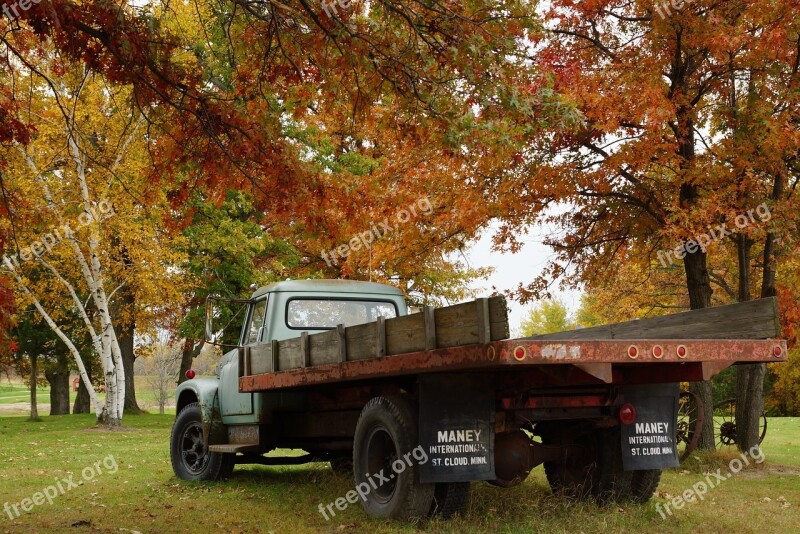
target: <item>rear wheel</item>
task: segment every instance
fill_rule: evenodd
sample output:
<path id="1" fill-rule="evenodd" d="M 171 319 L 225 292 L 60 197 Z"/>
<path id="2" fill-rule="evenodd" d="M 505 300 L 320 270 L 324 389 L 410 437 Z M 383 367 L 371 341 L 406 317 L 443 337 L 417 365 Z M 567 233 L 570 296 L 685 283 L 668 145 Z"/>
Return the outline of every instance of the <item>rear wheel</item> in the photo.
<path id="1" fill-rule="evenodd" d="M 362 505 L 368 514 L 375 517 L 406 520 L 425 517 L 430 512 L 434 498 L 435 484 L 420 484 L 419 479 L 419 466 L 412 456 L 412 452 L 418 445 L 418 417 L 416 408 L 403 397 L 377 397 L 369 401 L 361 413 L 356 429 L 354 441 L 354 471 L 357 487 L 368 488 Z"/>
<path id="2" fill-rule="evenodd" d="M 651 499 L 655 492 L 660 482 L 662 470 L 658 469 L 652 470 L 642 470 L 633 472 L 631 480 L 631 499 L 635 502 L 641 504 L 645 503 Z"/>
<path id="3" fill-rule="evenodd" d="M 172 431 L 170 443 L 171 463 L 176 476 L 184 480 L 198 481 L 203 480 L 217 480 L 227 478 L 232 474 L 235 464 L 235 455 L 211 452 L 208 451 L 204 434 L 201 409 L 198 403 L 192 403 L 183 408 L 176 418 Z"/>
<path id="4" fill-rule="evenodd" d="M 459 483 L 438 483 L 435 485 L 434 500 L 429 515 L 439 517 L 443 519 L 449 519 L 456 515 L 463 515 L 468 507 L 471 486 L 469 482 L 461 482 Z"/>
<path id="5" fill-rule="evenodd" d="M 544 461 L 544 468 L 547 480 L 553 492 L 574 499 L 583 499 L 589 497 L 592 492 L 592 481 L 597 465 L 597 442 L 591 435 L 585 435 L 571 440 L 562 440 L 560 444 L 569 452 L 560 461 Z M 546 444 L 555 445 L 560 443 L 545 440 Z"/>
<path id="6" fill-rule="evenodd" d="M 620 502 L 630 498 L 633 471 L 623 471 L 620 433 L 618 429 L 609 429 L 598 433 L 599 445 L 599 456 L 598 467 L 592 489 L 594 497 L 601 502 Z"/>
<path id="7" fill-rule="evenodd" d="M 624 471 L 622 465 L 619 430 L 614 429 L 596 431 L 590 435 L 585 435 L 577 440 L 576 447 L 571 447 L 578 451 L 564 457 L 560 462 L 544 462 L 545 473 L 549 484 L 554 493 L 559 493 L 574 499 L 585 499 L 592 497 L 601 502 L 617 502 L 625 500 L 630 496 L 633 473 Z"/>

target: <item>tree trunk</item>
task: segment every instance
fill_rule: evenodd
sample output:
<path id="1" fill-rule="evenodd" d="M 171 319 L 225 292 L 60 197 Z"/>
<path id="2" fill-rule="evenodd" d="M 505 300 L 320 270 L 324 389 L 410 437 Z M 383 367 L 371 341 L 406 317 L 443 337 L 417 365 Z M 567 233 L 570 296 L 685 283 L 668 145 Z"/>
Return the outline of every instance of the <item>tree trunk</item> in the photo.
<path id="1" fill-rule="evenodd" d="M 742 365 L 737 368 L 737 384 L 735 420 L 736 424 L 736 442 L 740 451 L 749 451 L 759 445 L 759 425 L 764 407 L 763 400 L 763 384 L 766 371 L 766 367 L 764 363 Z"/>
<path id="2" fill-rule="evenodd" d="M 134 379 L 134 365 L 136 357 L 134 353 L 134 326 L 130 325 L 120 329 L 119 341 L 123 364 L 124 373 L 126 378 L 125 385 L 126 394 L 125 392 L 124 414 L 140 414 L 141 410 L 138 405 L 136 397 Z"/>
<path id="3" fill-rule="evenodd" d="M 90 394 L 83 381 L 79 379 L 79 385 L 78 390 L 73 407 L 73 414 L 80 414 L 91 413 L 91 399 Z M 86 371 L 91 381 L 92 373 L 92 368 L 91 363 L 87 361 L 85 365 Z"/>
<path id="4" fill-rule="evenodd" d="M 712 291 L 706 263 L 706 254 L 699 250 L 693 254 L 686 254 L 684 262 L 690 305 L 690 309 L 700 309 L 710 307 Z M 699 438 L 697 448 L 704 450 L 715 450 L 715 444 L 713 420 L 713 400 L 711 384 L 709 381 L 691 382 L 688 389 L 700 399 L 704 413 L 704 424 Z"/>
<path id="5" fill-rule="evenodd" d="M 69 415 L 70 411 L 69 400 L 69 371 L 64 369 L 45 370 L 45 375 L 50 385 L 50 405 L 51 403 L 50 415 Z"/>
<path id="6" fill-rule="evenodd" d="M 134 363 L 136 357 L 134 351 L 135 319 L 135 298 L 130 288 L 126 285 L 119 289 L 112 305 L 112 315 L 117 333 L 117 338 L 121 354 L 125 379 L 125 390 L 124 413 L 137 415 L 142 412 L 137 402 L 134 378 Z M 128 265 L 127 255 L 123 252 L 123 261 Z"/>
<path id="7" fill-rule="evenodd" d="M 38 370 L 37 366 L 38 360 L 38 355 L 32 353 L 30 357 L 31 363 L 30 390 L 30 419 L 35 421 L 39 419 L 37 397 L 37 386 Z"/>
<path id="8" fill-rule="evenodd" d="M 764 406 L 763 392 L 764 378 L 766 374 L 765 363 L 740 365 L 737 369 L 737 392 L 736 415 L 737 445 L 740 451 L 744 452 L 751 450 L 759 445 L 759 426 Z M 777 260 L 779 253 L 775 235 L 770 231 L 766 236 L 764 244 L 762 281 L 760 294 L 762 298 L 776 296 L 775 284 L 777 265 Z M 777 201 L 783 197 L 785 185 L 783 177 L 775 175 L 771 199 Z"/>
<path id="9" fill-rule="evenodd" d="M 736 441 L 738 448 L 742 451 L 747 451 L 758 444 L 759 425 L 760 415 L 763 409 L 763 381 L 766 367 L 762 364 L 748 364 L 737 366 L 737 381 L 735 418 L 736 430 Z M 738 275 L 739 279 L 738 296 L 739 303 L 750 300 L 751 277 L 750 272 L 750 255 L 753 242 L 744 234 L 740 234 L 737 239 Z"/>

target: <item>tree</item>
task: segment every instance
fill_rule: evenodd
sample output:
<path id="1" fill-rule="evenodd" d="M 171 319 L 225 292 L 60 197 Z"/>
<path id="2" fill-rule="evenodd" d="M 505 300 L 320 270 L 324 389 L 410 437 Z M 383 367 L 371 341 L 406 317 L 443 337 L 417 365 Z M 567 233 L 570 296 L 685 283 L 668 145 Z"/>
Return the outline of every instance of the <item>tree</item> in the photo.
<path id="1" fill-rule="evenodd" d="M 561 300 L 555 299 L 549 299 L 538 302 L 529 312 L 528 315 L 521 323 L 521 333 L 523 337 L 550 333 L 566 331 L 575 328 L 575 322 L 570 316 L 569 311 L 566 306 Z"/>
<path id="2" fill-rule="evenodd" d="M 274 239 L 259 224 L 259 214 L 248 195 L 239 191 L 231 191 L 219 206 L 205 199 L 199 193 L 187 205 L 187 223 L 182 232 L 183 239 L 178 244 L 186 259 L 182 268 L 191 281 L 182 306 L 177 311 L 172 325 L 184 342 L 178 381 L 184 381 L 186 371 L 192 367 L 192 360 L 199 354 L 203 344 L 206 316 L 205 309 L 206 297 L 213 296 L 227 298 L 249 298 L 253 288 L 296 274 L 298 261 L 296 253 L 288 243 Z M 240 323 L 244 320 L 241 306 L 222 306 L 220 320 L 224 325 L 237 316 Z M 225 329 L 228 336 L 238 334 L 235 328 Z M 235 345 L 239 340 L 228 337 L 224 342 Z"/>
<path id="3" fill-rule="evenodd" d="M 62 56 L 50 55 L 50 63 L 31 68 L 15 64 L 15 77 L 32 88 L 26 101 L 30 115 L 40 118 L 37 130 L 26 145 L 18 144 L 3 150 L 8 166 L 6 188 L 9 200 L 11 224 L 16 237 L 15 253 L 3 257 L 4 272 L 13 278 L 20 298 L 35 307 L 68 349 L 76 363 L 100 421 L 119 425 L 125 400 L 124 362 L 117 334 L 118 325 L 131 324 L 153 327 L 161 310 L 157 304 L 183 291 L 174 268 L 175 253 L 159 243 L 166 197 L 162 189 L 151 187 L 147 179 L 147 149 L 141 116 L 130 104 L 130 94 L 124 89 L 111 91 L 89 70 L 71 69 Z M 64 327 L 69 314 L 77 314 L 104 371 L 106 399 L 102 406 L 89 378 L 77 342 Z M 115 307 L 130 290 L 135 297 L 132 305 Z M 59 84 L 54 81 L 54 75 L 60 76 Z"/>
<path id="4" fill-rule="evenodd" d="M 69 414 L 69 392 L 68 387 L 69 375 L 68 356 L 63 345 L 54 332 L 49 329 L 44 321 L 38 314 L 35 308 L 31 306 L 20 312 L 13 334 L 17 344 L 17 353 L 18 361 L 25 362 L 24 368 L 29 371 L 31 391 L 31 419 L 38 419 L 38 410 L 36 404 L 36 387 L 40 370 L 44 370 L 44 375 L 50 386 L 50 415 L 60 415 Z"/>
<path id="5" fill-rule="evenodd" d="M 552 69 L 556 90 L 572 101 L 585 119 L 582 128 L 531 140 L 515 182 L 509 185 L 509 199 L 523 198 L 503 231 L 509 237 L 542 212 L 542 206 L 552 208 L 544 220 L 560 224 L 565 233 L 549 241 L 559 255 L 540 278 L 519 292 L 524 297 L 547 291 L 552 282 L 567 273 L 576 281 L 614 280 L 619 266 L 637 262 L 645 274 L 661 263 L 682 265 L 684 294 L 691 309 L 711 306 L 713 292 L 708 258 L 721 244 L 715 236 L 700 244 L 694 240 L 723 224 L 733 229 L 742 208 L 755 209 L 746 196 L 751 189 L 760 198 L 773 189 L 772 175 L 762 172 L 741 176 L 746 160 L 741 154 L 757 154 L 763 146 L 774 149 L 768 160 L 779 176 L 795 176 L 797 94 L 795 90 L 798 41 L 792 1 L 775 2 L 766 10 L 760 1 L 716 2 L 698 0 L 667 17 L 660 17 L 649 2 L 620 3 L 610 0 L 577 3 L 567 0 L 551 2 L 547 17 L 549 34 L 539 41 L 538 61 Z M 731 99 L 731 88 L 749 84 L 756 89 L 746 91 L 751 101 L 767 95 L 775 111 L 761 137 L 747 134 L 730 118 L 731 106 L 741 108 L 741 98 Z M 713 448 L 710 384 L 696 383 L 690 387 L 706 404 L 706 424 L 700 440 L 700 448 Z M 751 237 L 786 233 L 759 220 L 751 225 Z M 517 213 L 522 206 L 531 206 L 527 216 Z M 787 140 L 778 133 L 792 131 Z M 771 261 L 765 270 L 774 272 Z M 555 209 L 566 203 L 570 209 Z"/>
<path id="6" fill-rule="evenodd" d="M 144 362 L 143 369 L 150 390 L 159 407 L 159 414 L 164 415 L 166 403 L 172 398 L 180 369 L 182 356 L 182 349 L 180 345 L 171 343 L 166 339 L 159 339 L 156 343 L 142 348 Z"/>

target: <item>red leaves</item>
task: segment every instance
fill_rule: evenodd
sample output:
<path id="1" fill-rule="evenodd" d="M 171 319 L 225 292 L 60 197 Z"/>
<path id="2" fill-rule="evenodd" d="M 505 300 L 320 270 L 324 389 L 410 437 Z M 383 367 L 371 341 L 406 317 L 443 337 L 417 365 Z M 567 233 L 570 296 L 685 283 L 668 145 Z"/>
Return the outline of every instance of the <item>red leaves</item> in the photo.
<path id="1" fill-rule="evenodd" d="M 33 128 L 16 119 L 9 111 L 12 111 L 15 105 L 13 102 L 9 102 L 4 98 L 0 98 L 0 143 L 7 143 L 12 141 L 16 141 L 23 144 L 29 143 Z"/>
<path id="2" fill-rule="evenodd" d="M 781 314 L 781 324 L 782 334 L 789 342 L 790 348 L 796 345 L 800 339 L 800 291 L 796 286 L 790 287 L 777 285 L 776 289 L 779 302 L 779 307 Z"/>
<path id="3" fill-rule="evenodd" d="M 13 325 L 12 319 L 12 315 L 14 311 L 15 303 L 13 292 L 12 293 L 10 280 L 0 275 L 0 359 L 5 354 L 15 351 L 15 343 L 10 338 L 8 332 Z"/>

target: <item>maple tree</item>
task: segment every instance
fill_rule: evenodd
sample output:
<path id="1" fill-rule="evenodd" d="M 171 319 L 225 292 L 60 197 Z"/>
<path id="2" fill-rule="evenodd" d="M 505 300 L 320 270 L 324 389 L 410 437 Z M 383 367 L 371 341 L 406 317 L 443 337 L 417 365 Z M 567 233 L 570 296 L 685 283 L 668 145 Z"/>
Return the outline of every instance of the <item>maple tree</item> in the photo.
<path id="1" fill-rule="evenodd" d="M 664 18 L 654 12 L 655 2 L 601 0 L 578 3 L 566 0 L 551 2 L 544 22 L 548 32 L 537 41 L 539 64 L 552 70 L 555 80 L 554 89 L 576 105 L 585 122 L 576 130 L 533 139 L 521 157 L 524 163 L 510 189 L 529 211 L 509 217 L 498 242 L 514 245 L 514 235 L 546 211 L 545 220 L 563 227 L 565 234 L 549 241 L 559 255 L 538 279 L 518 292 L 524 298 L 547 291 L 553 281 L 566 275 L 584 281 L 614 280 L 620 266 L 635 261 L 647 272 L 658 262 L 658 252 L 679 250 L 676 263 L 682 267 L 684 291 L 691 309 L 711 306 L 713 289 L 707 259 L 721 245 L 715 237 L 709 247 L 687 246 L 691 240 L 725 223 L 737 239 L 742 233 L 763 244 L 763 272 L 777 273 L 773 249 L 776 239 L 786 237 L 798 220 L 790 192 L 797 186 L 798 32 L 793 2 L 717 2 L 698 0 Z M 706 424 L 700 446 L 713 449 L 710 385 L 691 384 L 706 406 Z M 758 205 L 765 198 L 774 215 L 771 221 L 751 221 L 744 230 L 735 225 L 736 217 Z M 768 294 L 774 276 L 768 274 L 764 287 Z M 779 183 L 784 193 L 774 195 Z"/>

